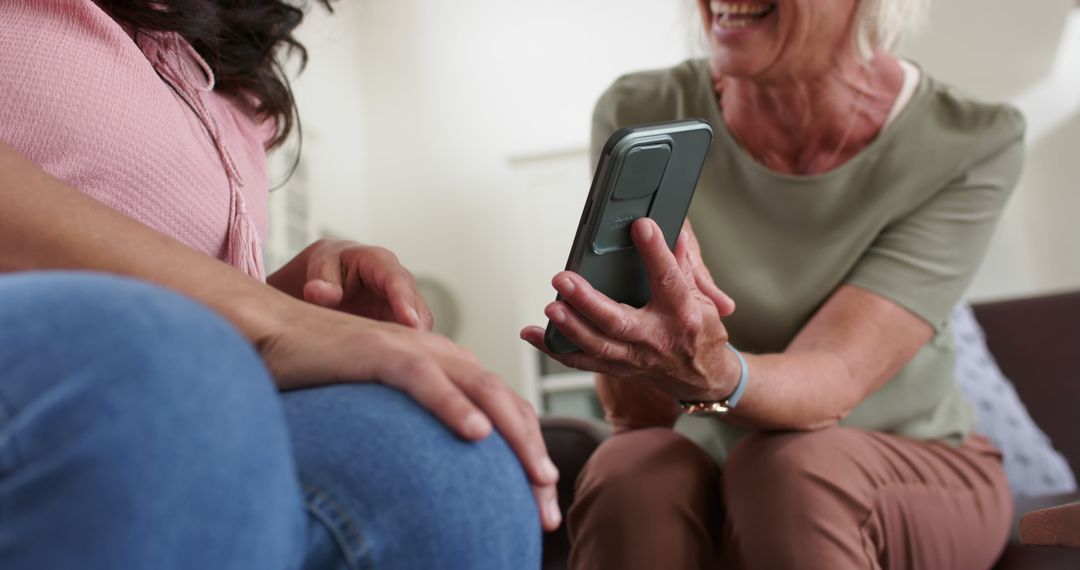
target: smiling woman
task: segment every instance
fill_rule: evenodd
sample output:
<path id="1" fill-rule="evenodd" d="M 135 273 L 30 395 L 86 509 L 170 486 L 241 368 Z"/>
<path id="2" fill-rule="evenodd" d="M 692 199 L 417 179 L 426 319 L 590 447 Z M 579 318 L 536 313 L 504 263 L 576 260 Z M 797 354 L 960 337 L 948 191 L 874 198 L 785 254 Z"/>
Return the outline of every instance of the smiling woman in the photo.
<path id="1" fill-rule="evenodd" d="M 649 219 L 635 221 L 633 240 L 651 277 L 651 302 L 639 309 L 614 303 L 575 273 L 558 273 L 551 282 L 561 296 L 545 313 L 582 353 L 549 355 L 571 367 L 598 372 L 598 393 L 617 434 L 598 448 L 581 475 L 568 518 L 574 568 L 988 568 L 1005 542 L 1012 506 L 999 452 L 973 431 L 973 411 L 955 384 L 949 314 L 978 266 L 992 231 L 1020 174 L 1024 120 L 1014 108 L 967 99 L 888 51 L 920 20 L 925 3 L 906 0 L 779 0 L 771 2 L 698 0 L 710 46 L 709 58 L 621 77 L 599 98 L 593 118 L 593 159 L 610 133 L 627 125 L 704 116 L 717 132 L 681 236 L 672 253 Z M 540 328 L 528 328 L 522 336 L 543 351 Z"/>

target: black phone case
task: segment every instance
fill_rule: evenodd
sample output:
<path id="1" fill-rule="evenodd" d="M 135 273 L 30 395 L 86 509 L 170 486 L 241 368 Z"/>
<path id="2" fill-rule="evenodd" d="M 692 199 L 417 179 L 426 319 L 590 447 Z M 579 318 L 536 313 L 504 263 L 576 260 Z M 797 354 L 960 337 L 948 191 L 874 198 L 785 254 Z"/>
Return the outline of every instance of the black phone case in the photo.
<path id="1" fill-rule="evenodd" d="M 606 143 L 599 161 L 566 266 L 567 270 L 577 272 L 596 289 L 616 301 L 636 307 L 644 306 L 650 298 L 647 274 L 630 236 L 630 225 L 640 217 L 651 217 L 661 229 L 670 249 L 674 247 L 687 212 L 712 139 L 712 128 L 703 119 L 690 119 L 623 128 L 613 133 Z M 555 353 L 567 353 L 580 350 L 549 321 L 545 335 L 545 345 Z"/>

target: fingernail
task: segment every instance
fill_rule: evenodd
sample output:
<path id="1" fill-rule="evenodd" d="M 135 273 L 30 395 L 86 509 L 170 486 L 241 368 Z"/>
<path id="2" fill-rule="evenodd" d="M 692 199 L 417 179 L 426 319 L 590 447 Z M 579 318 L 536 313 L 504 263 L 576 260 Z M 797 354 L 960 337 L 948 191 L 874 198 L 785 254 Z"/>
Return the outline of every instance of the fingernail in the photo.
<path id="1" fill-rule="evenodd" d="M 553 526 L 557 526 L 561 521 L 562 517 L 558 502 L 556 499 L 551 499 L 548 503 L 546 508 L 548 520 Z"/>
<path id="2" fill-rule="evenodd" d="M 540 464 L 540 474 L 542 478 L 547 481 L 556 481 L 559 475 L 559 471 L 550 458 L 544 458 Z"/>
<path id="3" fill-rule="evenodd" d="M 553 321 L 559 323 L 563 322 L 565 319 L 565 313 L 561 308 L 556 306 L 549 309 L 548 314 L 549 318 Z"/>
<path id="4" fill-rule="evenodd" d="M 476 438 L 481 438 L 486 436 L 490 427 L 490 423 L 486 417 L 478 413 L 472 413 L 465 421 L 463 425 L 463 430 L 467 437 Z"/>
<path id="5" fill-rule="evenodd" d="M 417 325 L 421 323 L 419 315 L 415 308 L 409 308 L 409 315 L 411 319 L 413 325 Z"/>
<path id="6" fill-rule="evenodd" d="M 559 292 L 564 295 L 569 295 L 573 293 L 575 289 L 575 284 L 568 278 L 563 278 L 557 283 L 556 287 Z"/>
<path id="7" fill-rule="evenodd" d="M 653 234 L 653 230 L 652 223 L 648 221 L 644 221 L 639 224 L 639 235 L 642 239 L 646 240 L 651 239 Z"/>

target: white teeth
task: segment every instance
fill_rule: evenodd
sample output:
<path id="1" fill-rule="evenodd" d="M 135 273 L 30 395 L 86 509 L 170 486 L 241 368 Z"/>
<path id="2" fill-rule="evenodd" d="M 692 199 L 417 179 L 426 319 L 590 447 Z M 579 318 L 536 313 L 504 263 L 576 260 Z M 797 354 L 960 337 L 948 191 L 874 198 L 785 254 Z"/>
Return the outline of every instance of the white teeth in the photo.
<path id="1" fill-rule="evenodd" d="M 743 28 L 753 25 L 754 22 L 747 20 L 731 20 L 723 19 L 718 23 L 721 27 L 726 29 Z"/>
<path id="2" fill-rule="evenodd" d="M 772 11 L 773 7 L 771 4 L 753 3 L 739 3 L 725 2 L 721 0 L 712 0 L 710 3 L 710 9 L 714 14 L 722 18 L 730 18 L 738 16 L 756 17 L 760 17 L 765 15 Z"/>

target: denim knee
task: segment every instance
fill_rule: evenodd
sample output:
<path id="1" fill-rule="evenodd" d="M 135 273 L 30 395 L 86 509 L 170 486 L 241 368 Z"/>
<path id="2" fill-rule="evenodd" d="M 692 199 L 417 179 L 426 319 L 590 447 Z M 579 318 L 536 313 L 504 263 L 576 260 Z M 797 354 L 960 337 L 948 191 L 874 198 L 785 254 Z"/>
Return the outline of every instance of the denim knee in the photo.
<path id="1" fill-rule="evenodd" d="M 498 433 L 481 442 L 464 442 L 405 394 L 380 384 L 367 383 L 311 389 L 285 394 L 284 402 L 302 482 L 308 495 L 310 509 L 331 528 L 350 561 L 361 567 L 474 568 L 539 568 L 541 530 L 531 488 L 518 459 Z"/>
<path id="2" fill-rule="evenodd" d="M 85 273 L 51 272 L 0 277 L 0 370 L 0 476 L 16 483 L 0 493 L 0 502 L 20 520 L 14 528 L 0 528 L 0 560 L 29 560 L 49 566 L 80 562 L 86 566 L 178 568 L 187 567 L 284 568 L 298 558 L 302 509 L 279 398 L 256 352 L 231 326 L 210 310 L 175 293 L 132 280 Z M 47 541 L 72 546 L 48 551 Z"/>

